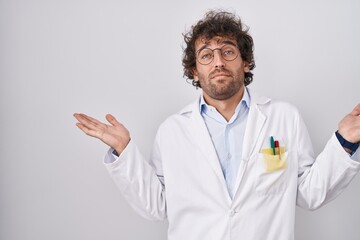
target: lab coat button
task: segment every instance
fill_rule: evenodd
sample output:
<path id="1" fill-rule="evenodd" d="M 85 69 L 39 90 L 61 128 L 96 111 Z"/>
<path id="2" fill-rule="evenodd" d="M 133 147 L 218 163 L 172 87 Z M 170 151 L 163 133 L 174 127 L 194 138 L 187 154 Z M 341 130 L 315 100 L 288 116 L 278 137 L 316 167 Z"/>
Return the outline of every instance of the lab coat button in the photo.
<path id="1" fill-rule="evenodd" d="M 236 211 L 234 210 L 230 210 L 229 215 L 231 217 L 235 215 Z"/>

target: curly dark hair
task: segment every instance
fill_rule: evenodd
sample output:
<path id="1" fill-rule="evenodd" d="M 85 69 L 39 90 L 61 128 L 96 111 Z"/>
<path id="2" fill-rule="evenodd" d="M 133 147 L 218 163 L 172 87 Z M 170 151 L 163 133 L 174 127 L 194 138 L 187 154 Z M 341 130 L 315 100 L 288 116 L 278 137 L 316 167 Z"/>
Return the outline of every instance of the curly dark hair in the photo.
<path id="1" fill-rule="evenodd" d="M 184 75 L 188 80 L 192 80 L 192 85 L 201 88 L 199 81 L 194 80 L 193 70 L 196 68 L 196 62 L 195 41 L 200 38 L 204 38 L 205 40 L 209 40 L 217 36 L 235 39 L 241 55 L 242 60 L 247 62 L 249 65 L 249 69 L 252 70 L 255 68 L 255 63 L 253 54 L 254 46 L 252 37 L 248 33 L 249 28 L 242 23 L 240 18 L 229 12 L 211 10 L 205 14 L 205 16 L 202 20 L 198 21 L 196 25 L 193 25 L 189 31 L 183 35 L 186 46 L 184 49 L 182 64 L 184 68 Z M 245 86 L 249 85 L 253 79 L 253 75 L 250 71 L 245 73 L 245 77 L 244 82 Z"/>

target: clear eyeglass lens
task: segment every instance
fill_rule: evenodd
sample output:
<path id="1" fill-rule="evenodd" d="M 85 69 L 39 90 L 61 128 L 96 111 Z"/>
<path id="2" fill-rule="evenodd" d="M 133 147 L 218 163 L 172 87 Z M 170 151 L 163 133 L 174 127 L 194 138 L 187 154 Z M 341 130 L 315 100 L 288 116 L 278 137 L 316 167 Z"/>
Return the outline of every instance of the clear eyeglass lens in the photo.
<path id="1" fill-rule="evenodd" d="M 234 60 L 237 57 L 238 53 L 237 55 L 238 52 L 236 47 L 231 45 L 224 45 L 221 49 L 217 48 L 215 49 L 205 48 L 201 50 L 198 54 L 198 61 L 202 64 L 207 65 L 205 64 L 209 64 L 213 61 L 214 55 L 214 51 L 216 50 L 220 50 L 222 58 L 226 60 L 226 61 L 230 61 Z"/>

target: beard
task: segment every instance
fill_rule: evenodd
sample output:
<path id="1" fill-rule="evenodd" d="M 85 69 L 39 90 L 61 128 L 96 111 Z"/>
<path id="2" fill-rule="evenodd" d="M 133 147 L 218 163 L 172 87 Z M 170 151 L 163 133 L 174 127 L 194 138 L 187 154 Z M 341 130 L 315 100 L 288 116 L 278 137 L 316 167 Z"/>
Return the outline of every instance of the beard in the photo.
<path id="1" fill-rule="evenodd" d="M 213 99 L 218 100 L 225 100 L 230 98 L 236 94 L 243 87 L 244 83 L 244 73 L 240 67 L 234 74 L 230 71 L 226 69 L 216 70 L 210 73 L 207 78 L 201 74 L 199 74 L 199 79 L 200 85 L 203 90 L 207 95 Z M 223 77 L 220 77 L 220 79 L 214 79 L 214 75 L 219 74 L 219 73 L 227 75 Z"/>

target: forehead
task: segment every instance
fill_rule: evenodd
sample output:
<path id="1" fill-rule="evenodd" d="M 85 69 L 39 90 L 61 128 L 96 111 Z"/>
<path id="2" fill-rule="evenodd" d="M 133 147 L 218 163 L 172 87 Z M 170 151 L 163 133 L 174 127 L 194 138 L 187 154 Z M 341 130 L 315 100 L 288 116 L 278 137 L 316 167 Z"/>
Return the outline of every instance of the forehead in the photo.
<path id="1" fill-rule="evenodd" d="M 235 45 L 236 45 L 236 41 L 234 38 L 226 37 L 216 36 L 210 39 L 203 37 L 199 37 L 195 42 L 195 50 L 199 50 L 198 49 L 203 47 L 204 46 L 208 47 L 209 46 L 217 46 L 221 45 L 225 43 L 232 43 Z"/>

